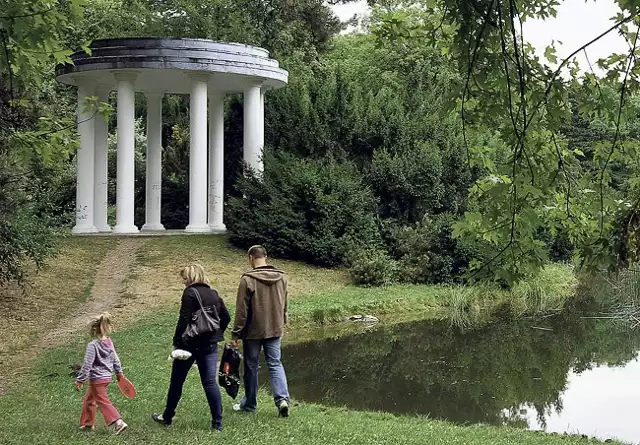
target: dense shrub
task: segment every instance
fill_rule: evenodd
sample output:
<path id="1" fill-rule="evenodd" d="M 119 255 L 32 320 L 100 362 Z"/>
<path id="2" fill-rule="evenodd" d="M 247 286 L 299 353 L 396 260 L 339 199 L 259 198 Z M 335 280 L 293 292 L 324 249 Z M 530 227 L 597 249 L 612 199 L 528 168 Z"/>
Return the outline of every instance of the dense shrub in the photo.
<path id="1" fill-rule="evenodd" d="M 161 221 L 166 229 L 175 230 L 183 230 L 189 223 L 189 185 L 188 176 L 177 174 L 169 174 L 163 177 L 162 184 Z"/>
<path id="2" fill-rule="evenodd" d="M 161 220 L 166 229 L 184 229 L 189 223 L 189 146 L 190 142 L 188 125 L 175 125 L 170 127 L 170 137 L 163 150 L 162 198 L 161 203 Z"/>
<path id="3" fill-rule="evenodd" d="M 298 158 L 291 154 L 266 152 L 265 157 L 265 172 L 262 181 L 248 172 L 247 177 L 238 181 L 237 191 L 241 197 L 231 197 L 227 204 L 226 223 L 230 233 L 230 239 L 233 244 L 245 248 L 253 244 L 262 244 L 275 255 L 327 266 L 344 265 L 347 246 L 353 247 L 353 240 L 359 245 L 375 244 L 379 240 L 375 217 L 375 202 L 371 191 L 363 185 L 362 177 L 351 163 L 341 163 L 328 159 L 321 162 Z"/>
<path id="4" fill-rule="evenodd" d="M 382 286 L 391 284 L 398 280 L 398 275 L 400 267 L 399 263 L 389 256 L 384 246 L 371 246 L 357 248 L 352 251 L 347 253 L 347 258 L 350 268 L 350 275 L 354 284 L 365 286 Z"/>
<path id="5" fill-rule="evenodd" d="M 465 270 L 472 255 L 470 251 L 461 246 L 452 236 L 452 226 L 458 217 L 448 213 L 444 213 L 433 217 L 426 216 L 418 223 L 412 226 L 394 228 L 392 233 L 394 248 L 393 256 L 399 261 L 400 269 L 400 280 L 415 283 L 431 283 L 452 282 Z"/>
<path id="6" fill-rule="evenodd" d="M 39 157 L 31 161 L 31 172 L 32 176 L 30 185 L 33 189 L 32 193 L 36 196 L 47 197 L 33 202 L 33 211 L 35 216 L 43 221 L 42 223 L 51 227 L 70 227 L 75 224 L 76 172 L 74 162 L 70 161 L 53 162 L 46 165 Z"/>
<path id="7" fill-rule="evenodd" d="M 441 180 L 442 168 L 442 159 L 439 151 L 434 149 L 428 144 L 424 143 L 401 154 L 392 154 L 386 149 L 374 151 L 369 177 L 374 191 L 379 198 L 379 212 L 382 218 L 392 218 L 402 221 L 417 221 L 427 212 L 441 205 L 445 190 Z"/>
<path id="8" fill-rule="evenodd" d="M 55 244 L 52 232 L 46 227 L 52 213 L 38 199 L 38 192 L 42 191 L 47 187 L 39 182 L 40 178 L 20 164 L 14 155 L 7 150 L 1 135 L 0 137 L 0 285 L 10 281 L 22 282 L 25 274 L 33 264 L 40 267 L 52 252 Z"/>
<path id="9" fill-rule="evenodd" d="M 313 63 L 308 63 L 297 53 L 282 61 L 291 74 L 291 83 L 287 88 L 271 93 L 265 103 L 267 143 L 278 151 L 266 163 L 264 184 L 252 179 L 241 181 L 234 198 L 228 203 L 226 219 L 233 243 L 245 247 L 257 242 L 267 244 L 274 253 L 323 265 L 349 264 L 355 282 L 368 285 L 385 284 L 399 279 L 414 282 L 448 282 L 466 263 L 451 236 L 451 223 L 465 211 L 471 175 L 467 166 L 458 118 L 444 110 L 440 101 L 454 80 L 450 68 L 438 53 L 426 48 L 416 50 L 409 56 L 419 63 L 405 64 L 408 55 L 377 47 L 371 36 L 351 36 L 334 40 L 334 49 Z M 435 228 L 431 223 L 414 227 L 426 214 L 434 216 Z M 384 221 L 384 240 L 379 235 L 379 221 Z M 450 217 L 437 217 L 443 213 L 451 213 Z"/>
<path id="10" fill-rule="evenodd" d="M 8 89 L 0 76 L 0 119 L 3 123 L 0 127 L 0 285 L 12 281 L 22 282 L 25 274 L 34 264 L 39 267 L 53 251 L 55 240 L 47 224 L 55 211 L 56 202 L 50 201 L 50 207 L 46 202 L 51 199 L 57 201 L 57 197 L 47 193 L 55 189 L 48 180 L 55 181 L 55 175 L 48 172 L 56 169 L 52 158 L 51 169 L 45 167 L 40 156 L 25 151 L 20 138 L 25 136 L 20 133 L 32 129 L 37 119 L 37 108 L 27 106 L 28 101 L 19 99 L 15 91 Z M 35 152 L 35 148 L 29 145 L 28 150 Z M 32 160 L 25 163 L 25 158 Z"/>
<path id="11" fill-rule="evenodd" d="M 539 235 L 539 239 L 545 243 L 548 246 L 549 256 L 553 261 L 560 261 L 567 262 L 571 260 L 574 252 L 574 247 L 566 233 L 558 233 L 555 235 L 551 234 L 549 230 L 546 230 Z"/>

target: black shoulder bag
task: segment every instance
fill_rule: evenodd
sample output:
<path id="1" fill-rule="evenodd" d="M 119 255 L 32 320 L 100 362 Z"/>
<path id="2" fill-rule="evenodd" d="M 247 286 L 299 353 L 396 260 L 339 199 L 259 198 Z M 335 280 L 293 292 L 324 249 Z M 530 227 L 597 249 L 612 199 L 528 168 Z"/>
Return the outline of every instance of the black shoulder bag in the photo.
<path id="1" fill-rule="evenodd" d="M 193 315 L 181 337 L 182 341 L 187 345 L 197 338 L 204 335 L 216 333 L 220 328 L 219 317 L 215 308 L 215 306 L 210 308 L 214 314 L 209 314 L 207 310 L 203 307 L 202 299 L 197 289 L 192 288 L 197 298 L 200 308 Z"/>

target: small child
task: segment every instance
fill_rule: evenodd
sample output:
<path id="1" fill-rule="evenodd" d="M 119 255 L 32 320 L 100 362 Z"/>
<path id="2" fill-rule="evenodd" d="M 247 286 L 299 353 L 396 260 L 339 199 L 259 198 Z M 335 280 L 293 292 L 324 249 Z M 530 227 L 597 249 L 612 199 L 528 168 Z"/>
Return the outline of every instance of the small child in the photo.
<path id="1" fill-rule="evenodd" d="M 84 430 L 95 430 L 96 407 L 99 408 L 108 426 L 114 425 L 114 432 L 118 436 L 128 425 L 122 420 L 119 413 L 110 400 L 107 393 L 107 385 L 112 382 L 112 375 L 115 370 L 118 381 L 125 376 L 122 372 L 121 363 L 109 336 L 111 329 L 110 313 L 104 313 L 90 323 L 90 334 L 93 340 L 87 344 L 84 362 L 75 382 L 76 391 L 81 391 L 84 382 L 89 381 L 88 387 L 84 397 L 80 422 L 80 428 Z"/>

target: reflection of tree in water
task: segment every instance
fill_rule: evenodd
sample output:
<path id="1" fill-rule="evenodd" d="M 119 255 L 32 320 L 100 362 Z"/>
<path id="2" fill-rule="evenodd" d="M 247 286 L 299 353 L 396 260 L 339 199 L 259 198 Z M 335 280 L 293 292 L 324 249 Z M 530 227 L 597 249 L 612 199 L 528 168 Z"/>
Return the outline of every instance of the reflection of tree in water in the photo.
<path id="1" fill-rule="evenodd" d="M 510 408 L 503 410 L 500 414 L 500 424 L 511 427 L 518 428 L 528 428 L 528 421 L 526 417 L 526 410 L 524 411 L 518 408 Z"/>
<path id="2" fill-rule="evenodd" d="M 531 404 L 536 411 L 537 415 L 537 420 L 542 428 L 546 429 L 547 425 L 547 418 L 554 414 L 554 412 L 560 414 L 563 410 L 563 405 L 562 398 L 559 392 L 556 396 L 556 400 L 552 403 L 547 405 L 543 405 L 535 403 Z"/>
<path id="3" fill-rule="evenodd" d="M 546 425 L 546 418 L 555 411 L 562 411 L 561 393 L 566 389 L 568 371 L 573 368 L 578 374 L 596 364 L 621 365 L 634 358 L 640 342 L 640 333 L 625 331 L 623 327 L 608 323 L 558 316 L 544 322 L 553 332 L 531 329 L 531 321 L 525 321 L 487 325 L 464 334 L 454 331 L 445 323 L 421 323 L 395 326 L 353 336 L 285 347 L 284 356 L 292 394 L 300 399 L 360 409 L 422 414 L 462 423 L 506 424 L 527 427 L 527 421 L 520 407 L 527 405 L 535 409 L 540 425 Z"/>

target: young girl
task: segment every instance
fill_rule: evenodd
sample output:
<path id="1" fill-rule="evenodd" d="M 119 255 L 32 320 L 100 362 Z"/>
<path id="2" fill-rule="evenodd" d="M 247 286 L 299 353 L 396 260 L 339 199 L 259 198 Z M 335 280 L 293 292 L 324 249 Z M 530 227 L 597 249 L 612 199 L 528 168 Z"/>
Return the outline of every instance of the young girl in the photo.
<path id="1" fill-rule="evenodd" d="M 104 313 L 90 322 L 90 334 L 93 339 L 87 346 L 83 365 L 76 379 L 75 386 L 77 391 L 81 391 L 84 382 L 89 381 L 87 391 L 84 397 L 80 422 L 80 428 L 84 430 L 93 430 L 96 416 L 96 407 L 99 408 L 108 426 L 114 425 L 114 431 L 116 435 L 120 434 L 127 426 L 110 400 L 107 393 L 107 386 L 112 380 L 112 375 L 115 370 L 118 381 L 124 376 L 122 372 L 121 363 L 109 336 L 111 329 L 110 313 Z"/>

